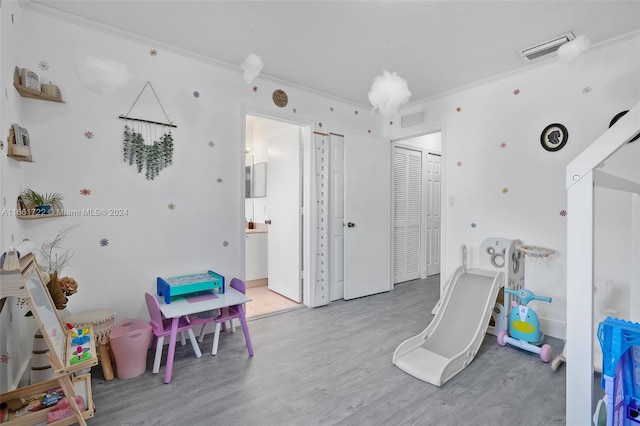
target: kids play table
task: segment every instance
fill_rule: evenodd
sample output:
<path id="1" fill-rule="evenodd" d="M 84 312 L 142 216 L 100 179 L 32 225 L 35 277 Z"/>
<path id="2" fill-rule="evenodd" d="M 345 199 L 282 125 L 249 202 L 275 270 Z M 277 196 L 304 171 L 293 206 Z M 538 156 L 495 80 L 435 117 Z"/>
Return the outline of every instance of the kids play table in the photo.
<path id="1" fill-rule="evenodd" d="M 235 305 L 241 305 L 252 300 L 243 293 L 231 287 L 223 293 L 208 292 L 191 295 L 178 296 L 172 299 L 170 303 L 166 303 L 163 297 L 157 296 L 160 305 L 160 309 L 164 317 L 172 320 L 172 327 L 169 344 L 164 383 L 170 383 L 172 374 L 172 368 L 174 357 L 179 319 L 184 316 L 223 308 Z M 240 319 L 243 329 L 246 330 L 247 326 L 244 310 L 242 310 Z"/>

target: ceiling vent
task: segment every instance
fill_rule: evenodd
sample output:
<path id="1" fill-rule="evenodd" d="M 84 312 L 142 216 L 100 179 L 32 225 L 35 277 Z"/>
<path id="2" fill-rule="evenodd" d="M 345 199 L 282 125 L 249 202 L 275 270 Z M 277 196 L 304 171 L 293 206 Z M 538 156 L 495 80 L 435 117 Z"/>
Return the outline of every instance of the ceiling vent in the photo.
<path id="1" fill-rule="evenodd" d="M 520 50 L 519 53 L 523 60 L 527 62 L 535 60 L 555 52 L 563 45 L 575 39 L 573 32 L 568 32 L 561 36 L 548 40 Z"/>
<path id="2" fill-rule="evenodd" d="M 405 128 L 423 124 L 426 124 L 426 109 L 425 111 L 421 111 L 403 116 L 401 118 L 401 128 Z"/>

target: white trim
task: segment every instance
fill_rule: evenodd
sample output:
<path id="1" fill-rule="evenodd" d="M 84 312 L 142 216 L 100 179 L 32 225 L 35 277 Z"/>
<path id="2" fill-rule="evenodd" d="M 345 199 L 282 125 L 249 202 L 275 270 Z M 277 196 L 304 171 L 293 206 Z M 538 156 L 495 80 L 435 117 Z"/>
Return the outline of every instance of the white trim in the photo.
<path id="1" fill-rule="evenodd" d="M 425 98 L 413 101 L 405 104 L 398 115 L 405 115 L 405 113 L 414 108 L 418 108 L 432 102 L 446 97 L 464 92 L 499 81 L 524 74 L 535 69 L 550 65 L 554 65 L 557 61 L 557 55 L 552 55 L 548 58 L 524 63 L 520 68 L 502 73 L 462 86 Z M 587 55 L 598 50 L 620 43 L 640 37 L 640 30 L 637 30 L 591 45 L 588 50 L 582 55 Z"/>
<path id="2" fill-rule="evenodd" d="M 241 153 L 239 157 L 242 165 L 240 172 L 241 176 L 238 194 L 244 194 L 244 170 L 246 134 L 246 115 L 256 116 L 275 121 L 285 122 L 301 128 L 304 167 L 303 174 L 303 206 L 302 211 L 303 219 L 302 240 L 303 238 L 302 254 L 303 258 L 302 285 L 303 305 L 310 306 L 311 300 L 313 277 L 313 269 L 311 261 L 316 255 L 314 233 L 310 230 L 315 229 L 315 223 L 310 222 L 316 218 L 310 207 L 310 202 L 312 183 L 311 164 L 313 160 L 312 133 L 316 123 L 312 120 L 300 121 L 300 117 L 292 114 L 275 112 L 271 111 L 267 112 L 263 109 L 248 105 L 241 105 L 241 127 L 242 143 L 237 144 L 237 149 Z M 242 265 L 246 267 L 246 248 L 244 221 L 240 221 L 241 242 L 241 253 Z M 245 208 L 245 200 L 243 196 L 239 201 L 243 213 Z M 310 219 L 305 222 L 305 218 Z"/>
<path id="3" fill-rule="evenodd" d="M 21 7 L 25 10 L 65 22 L 76 25 L 145 46 L 157 48 L 210 65 L 240 74 L 244 73 L 239 64 L 233 64 L 206 56 L 191 50 L 183 48 L 138 34 L 98 22 L 89 19 L 56 9 L 40 1 L 28 0 L 18 0 Z M 333 95 L 272 76 L 261 72 L 255 80 L 275 83 L 277 85 L 281 85 L 330 100 L 341 102 L 360 107 L 362 109 L 370 109 L 372 105 L 366 105 L 338 96 Z"/>

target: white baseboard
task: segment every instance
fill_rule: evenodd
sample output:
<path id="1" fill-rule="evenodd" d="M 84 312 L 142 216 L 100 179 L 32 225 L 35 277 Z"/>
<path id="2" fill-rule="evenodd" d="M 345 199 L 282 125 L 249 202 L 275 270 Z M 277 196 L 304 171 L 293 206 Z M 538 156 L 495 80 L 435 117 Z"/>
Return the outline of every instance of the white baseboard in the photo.
<path id="1" fill-rule="evenodd" d="M 553 337 L 562 340 L 566 340 L 566 323 L 557 320 L 553 320 L 545 318 L 539 318 L 541 326 L 542 332 L 547 336 Z"/>

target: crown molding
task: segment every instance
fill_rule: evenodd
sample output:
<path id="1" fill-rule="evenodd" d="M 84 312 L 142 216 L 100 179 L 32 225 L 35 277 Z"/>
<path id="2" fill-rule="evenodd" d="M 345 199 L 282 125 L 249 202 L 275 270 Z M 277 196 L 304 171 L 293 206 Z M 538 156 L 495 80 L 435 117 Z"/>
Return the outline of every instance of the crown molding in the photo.
<path id="1" fill-rule="evenodd" d="M 160 42 L 157 40 L 101 23 L 67 12 L 60 11 L 37 0 L 17 0 L 21 7 L 27 11 L 82 27 L 142 45 L 163 50 L 235 73 L 243 74 L 243 71 L 239 65 L 233 64 L 215 59 L 184 48 L 178 47 L 169 43 Z M 361 104 L 350 100 L 275 77 L 264 73 L 262 73 L 255 79 L 283 86 L 326 99 L 351 105 L 363 109 L 372 109 L 371 105 Z"/>

